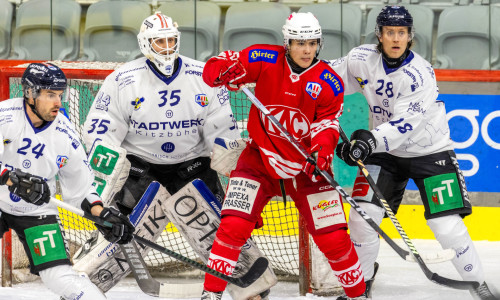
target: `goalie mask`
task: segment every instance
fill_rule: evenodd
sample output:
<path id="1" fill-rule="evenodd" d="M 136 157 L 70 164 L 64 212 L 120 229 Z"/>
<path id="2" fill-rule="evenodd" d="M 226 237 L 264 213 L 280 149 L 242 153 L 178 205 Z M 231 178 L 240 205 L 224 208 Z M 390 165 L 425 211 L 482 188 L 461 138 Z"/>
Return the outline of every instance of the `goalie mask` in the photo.
<path id="1" fill-rule="evenodd" d="M 319 45 L 316 52 L 316 57 L 318 56 L 323 44 L 322 32 L 321 27 L 318 21 L 314 15 L 310 12 L 304 13 L 299 13 L 293 12 L 287 19 L 284 26 L 282 28 L 284 39 L 284 47 L 288 51 L 291 40 L 304 40 L 317 39 Z"/>
<path id="2" fill-rule="evenodd" d="M 142 24 L 138 35 L 137 36 L 140 49 L 143 54 L 166 76 L 171 76 L 174 72 L 174 64 L 179 54 L 180 34 L 177 28 L 177 23 L 173 22 L 171 18 L 164 15 L 160 12 L 156 12 L 155 14 L 145 19 Z"/>

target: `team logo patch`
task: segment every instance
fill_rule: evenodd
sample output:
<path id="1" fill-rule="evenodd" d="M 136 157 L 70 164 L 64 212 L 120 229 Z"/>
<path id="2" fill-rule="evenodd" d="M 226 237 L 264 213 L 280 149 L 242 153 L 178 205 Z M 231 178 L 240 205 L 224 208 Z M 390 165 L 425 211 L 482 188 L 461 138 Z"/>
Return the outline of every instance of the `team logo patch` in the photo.
<path id="1" fill-rule="evenodd" d="M 205 107 L 209 104 L 208 97 L 207 98 L 206 94 L 197 94 L 195 97 L 195 102 L 201 106 L 201 107 Z"/>
<path id="2" fill-rule="evenodd" d="M 335 96 L 336 96 L 344 91 L 344 89 L 340 79 L 334 74 L 328 71 L 329 70 L 325 70 L 321 73 L 320 78 L 323 80 L 328 84 L 329 84 L 333 91 Z"/>
<path id="3" fill-rule="evenodd" d="M 56 160 L 56 164 L 57 164 L 59 169 L 66 165 L 67 161 L 68 161 L 68 157 L 66 156 L 58 155 Z"/>
<path id="4" fill-rule="evenodd" d="M 268 105 L 267 108 L 294 138 L 300 141 L 305 137 L 310 136 L 310 124 L 307 118 L 299 109 L 281 105 Z M 261 112 L 260 116 L 263 124 L 269 134 L 280 138 L 285 139 L 285 138 L 276 126 L 266 118 Z"/>
<path id="5" fill-rule="evenodd" d="M 275 64 L 277 61 L 278 52 L 273 50 L 261 49 L 255 49 L 249 52 L 249 61 L 250 63 L 257 62 L 261 61 Z"/>
<path id="6" fill-rule="evenodd" d="M 355 77 L 359 84 L 362 89 L 364 89 L 365 85 L 369 82 L 368 81 L 367 79 L 363 80 L 363 79 L 359 77 Z"/>
<path id="7" fill-rule="evenodd" d="M 308 82 L 306 86 L 306 92 L 315 100 L 316 100 L 318 96 L 322 89 L 322 88 L 319 83 L 313 82 Z"/>
<path id="8" fill-rule="evenodd" d="M 12 141 L 9 139 L 4 139 L 3 142 L 4 145 L 10 144 Z"/>
<path id="9" fill-rule="evenodd" d="M 136 100 L 131 101 L 131 103 L 134 107 L 134 110 L 137 111 L 141 106 L 145 99 L 143 98 L 145 97 L 142 97 L 138 98 L 134 99 Z"/>

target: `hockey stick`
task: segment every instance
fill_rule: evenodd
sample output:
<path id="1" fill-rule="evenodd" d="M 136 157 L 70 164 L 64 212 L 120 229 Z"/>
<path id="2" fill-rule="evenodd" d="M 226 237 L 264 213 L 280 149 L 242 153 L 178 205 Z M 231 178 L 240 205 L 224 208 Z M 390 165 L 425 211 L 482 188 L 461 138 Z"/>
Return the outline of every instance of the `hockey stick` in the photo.
<path id="1" fill-rule="evenodd" d="M 413 245 L 411 241 L 406 234 L 404 230 L 390 207 L 384 197 L 382 193 L 376 184 L 363 163 L 359 160 L 356 162 L 361 172 L 364 176 L 373 190 L 377 198 L 383 206 L 392 222 L 396 228 L 398 232 L 410 249 L 413 249 L 408 244 L 408 242 Z M 425 262 L 430 264 L 435 263 L 439 263 L 450 260 L 454 258 L 456 254 L 452 249 L 446 249 L 431 255 L 420 255 Z M 402 249 L 407 255 L 401 256 L 404 260 L 415 262 L 420 262 L 416 258 L 407 251 Z M 339 131 L 341 139 L 346 143 L 350 143 L 349 139 L 339 124 Z"/>
<path id="2" fill-rule="evenodd" d="M 298 143 L 295 139 L 274 116 L 270 112 L 253 94 L 247 87 L 240 85 L 243 91 L 254 105 L 274 124 L 285 137 L 304 157 L 308 162 L 316 167 L 316 171 L 320 173 L 332 187 L 334 187 L 346 200 L 365 220 L 373 229 L 379 233 L 401 257 L 403 255 L 399 252 L 402 250 L 399 246 L 395 247 L 395 242 L 390 239 L 387 235 L 363 209 L 358 205 L 354 199 L 350 197 L 340 185 L 330 176 L 326 170 L 321 170 L 317 168 L 315 160 L 300 143 Z M 437 274 L 430 271 L 425 264 L 416 249 L 410 241 L 407 245 L 427 277 L 433 282 L 453 288 L 467 290 L 479 287 L 479 283 L 468 281 L 458 281 L 442 277 Z"/>
<path id="3" fill-rule="evenodd" d="M 134 234 L 134 239 L 139 242 L 154 249 L 170 256 L 187 264 L 213 276 L 221 279 L 227 282 L 243 288 L 247 287 L 257 280 L 265 271 L 268 266 L 268 260 L 263 257 L 258 258 L 249 269 L 249 271 L 239 278 L 229 276 L 225 274 L 212 269 L 205 265 L 184 256 L 137 235 L 138 234 Z M 60 201 L 55 198 L 51 197 L 49 203 L 52 203 L 57 206 L 65 209 L 89 220 L 106 227 L 112 227 L 112 224 L 100 218 L 64 202 Z"/>

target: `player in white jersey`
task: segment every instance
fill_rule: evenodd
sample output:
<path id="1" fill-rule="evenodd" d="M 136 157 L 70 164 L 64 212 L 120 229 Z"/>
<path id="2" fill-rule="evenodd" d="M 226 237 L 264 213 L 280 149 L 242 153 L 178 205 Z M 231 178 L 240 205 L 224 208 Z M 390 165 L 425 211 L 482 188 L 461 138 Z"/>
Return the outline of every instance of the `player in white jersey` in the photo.
<path id="1" fill-rule="evenodd" d="M 189 182 L 196 178 L 201 178 L 220 201 L 225 197 L 216 172 L 210 168 L 210 153 L 216 137 L 239 139 L 240 135 L 233 117 L 226 88 L 211 88 L 203 82 L 202 75 L 204 63 L 179 55 L 180 33 L 171 18 L 158 12 L 144 20 L 138 35 L 139 46 L 145 56 L 127 63 L 108 76 L 104 82 L 95 100 L 85 123 L 84 138 L 86 145 L 90 146 L 97 139 L 122 147 L 127 150 L 131 166 L 130 175 L 123 189 L 115 198 L 122 212 L 129 213 L 140 198 L 151 181 L 156 180 L 166 187 L 169 193 L 173 194 Z"/>
<path id="2" fill-rule="evenodd" d="M 92 185 L 94 177 L 82 146 L 79 141 L 73 125 L 59 110 L 67 88 L 67 81 L 65 75 L 57 66 L 50 64 L 33 63 L 28 66 L 21 79 L 24 97 L 11 99 L 0 102 L 0 137 L 3 142 L 0 147 L 0 236 L 10 228 L 15 231 L 24 247 L 30 263 L 30 271 L 40 276 L 45 285 L 52 291 L 65 299 L 105 299 L 104 295 L 87 277 L 81 276 L 72 269 L 63 229 L 60 223 L 57 206 L 47 204 L 55 193 L 57 175 L 61 185 L 64 201 L 78 207 L 113 224 L 113 229 L 98 227 L 105 237 L 111 242 L 126 243 L 131 240 L 134 228 L 127 218 L 114 209 L 102 207 L 101 200 Z"/>
<path id="3" fill-rule="evenodd" d="M 369 103 L 372 131 L 358 129 L 351 135 L 351 143 L 340 143 L 337 148 L 337 155 L 351 166 L 356 166 L 355 160 L 362 160 L 393 210 L 397 212 L 409 179 L 413 179 L 418 187 L 425 209 L 426 222 L 443 248 L 453 248 L 457 254 L 452 262 L 463 279 L 481 283 L 480 289 L 470 292 L 474 295 L 485 293 L 480 299 L 494 299 L 487 287 L 480 259 L 462 219 L 472 212 L 463 176 L 457 161 L 449 131 L 444 103 L 438 100 L 438 89 L 432 65 L 410 49 L 414 35 L 413 18 L 404 6 L 385 6 L 377 17 L 375 32 L 379 40 L 379 45 L 362 45 L 351 50 L 347 56 L 330 62 L 333 68 L 343 79 L 346 87 L 346 94 L 361 92 Z M 365 277 L 369 287 L 378 266 L 375 262 L 379 248 L 378 234 L 355 212 L 351 209 L 349 224 L 353 241 L 359 256 Z M 366 179 L 358 172 L 353 191 L 353 196 L 364 210 L 378 223 L 382 221 L 385 211 L 369 188 Z"/>

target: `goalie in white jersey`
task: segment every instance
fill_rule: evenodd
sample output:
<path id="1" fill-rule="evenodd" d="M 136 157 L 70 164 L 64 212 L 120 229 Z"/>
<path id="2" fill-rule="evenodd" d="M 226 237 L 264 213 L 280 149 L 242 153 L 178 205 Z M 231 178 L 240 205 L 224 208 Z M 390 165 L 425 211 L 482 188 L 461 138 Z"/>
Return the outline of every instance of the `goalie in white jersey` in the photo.
<path id="1" fill-rule="evenodd" d="M 8 229 L 14 229 L 23 245 L 29 260 L 31 273 L 39 275 L 44 283 L 50 290 L 66 299 L 106 299 L 100 290 L 86 277 L 81 276 L 72 269 L 63 229 L 60 223 L 57 206 L 48 204 L 56 189 L 56 176 L 58 176 L 64 200 L 113 224 L 113 229 L 97 226 L 107 240 L 124 244 L 131 240 L 134 228 L 127 218 L 112 208 L 103 208 L 100 198 L 92 185 L 94 177 L 85 153 L 72 124 L 59 110 L 67 88 L 67 81 L 65 75 L 57 66 L 50 64 L 33 63 L 28 66 L 21 79 L 24 97 L 11 99 L 0 102 L 0 137 L 3 142 L 0 147 L 0 238 Z"/>
<path id="2" fill-rule="evenodd" d="M 418 187 L 425 210 L 425 216 L 428 225 L 443 248 L 453 248 L 458 255 L 451 261 L 464 280 L 480 282 L 481 286 L 470 293 L 481 299 L 494 299 L 486 284 L 482 266 L 477 252 L 462 218 L 472 213 L 470 202 L 462 173 L 459 168 L 449 131 L 444 103 L 438 100 L 438 89 L 432 65 L 410 49 L 414 35 L 413 18 L 404 6 L 385 6 L 377 17 L 375 32 L 379 40 L 379 45 L 362 45 L 351 50 L 347 56 L 331 62 L 332 68 L 343 78 L 347 94 L 361 92 L 369 103 L 372 131 L 358 129 L 351 135 L 351 143 L 339 143 L 336 154 L 349 165 L 356 166 L 355 160 L 361 159 L 394 212 L 399 208 L 409 178 L 413 179 Z M 353 241 L 359 256 L 366 279 L 373 278 L 378 266 L 375 262 L 379 248 L 378 234 L 356 213 L 351 209 L 349 224 Z M 369 187 L 365 178 L 358 172 L 353 191 L 353 196 L 370 216 L 380 224 L 385 211 Z M 370 287 L 373 280 L 369 280 L 366 285 Z"/>
<path id="3" fill-rule="evenodd" d="M 239 139 L 240 135 L 232 114 L 227 88 L 211 88 L 203 82 L 202 75 L 204 63 L 179 55 L 180 33 L 171 18 L 157 12 L 144 20 L 138 35 L 139 46 L 145 56 L 127 63 L 108 76 L 104 82 L 92 106 L 85 123 L 84 138 L 86 145 L 90 147 L 96 139 L 124 148 L 131 163 L 130 175 L 124 187 L 115 198 L 122 212 L 129 213 L 153 179 L 159 182 L 172 194 L 196 178 L 201 178 L 220 201 L 225 197 L 216 172 L 210 168 L 210 153 L 216 137 Z"/>

